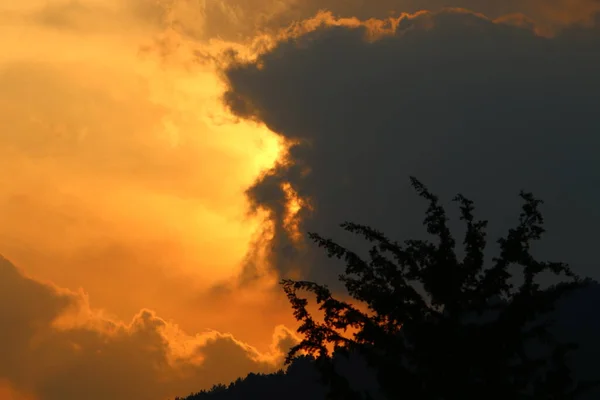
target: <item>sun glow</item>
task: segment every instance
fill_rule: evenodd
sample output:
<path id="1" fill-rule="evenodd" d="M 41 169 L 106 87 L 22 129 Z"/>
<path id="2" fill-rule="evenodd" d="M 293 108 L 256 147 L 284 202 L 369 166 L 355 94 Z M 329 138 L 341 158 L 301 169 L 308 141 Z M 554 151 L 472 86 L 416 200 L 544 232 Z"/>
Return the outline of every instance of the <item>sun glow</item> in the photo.
<path id="1" fill-rule="evenodd" d="M 159 58 L 156 46 L 149 52 L 140 51 L 158 32 L 122 14 L 111 22 L 100 11 L 81 18 L 94 18 L 93 24 L 73 25 L 67 20 L 56 21 L 25 15 L 0 25 L 0 88 L 0 126 L 8 128 L 0 132 L 0 167 L 5 172 L 0 178 L 0 253 L 38 278 L 71 288 L 84 287 L 95 304 L 127 320 L 143 306 L 162 310 L 168 315 L 194 322 L 182 314 L 182 303 L 199 291 L 221 281 L 237 276 L 257 232 L 264 228 L 264 217 L 249 215 L 245 190 L 283 154 L 284 147 L 279 138 L 262 124 L 235 119 L 220 100 L 226 87 L 213 64 L 183 59 L 182 54 L 193 54 L 194 48 L 174 37 L 172 47 L 182 53 Z M 78 13 L 87 11 L 74 7 L 72 13 L 75 22 Z M 114 296 L 115 292 L 129 293 L 125 296 Z M 205 51 L 217 51 L 204 44 Z"/>

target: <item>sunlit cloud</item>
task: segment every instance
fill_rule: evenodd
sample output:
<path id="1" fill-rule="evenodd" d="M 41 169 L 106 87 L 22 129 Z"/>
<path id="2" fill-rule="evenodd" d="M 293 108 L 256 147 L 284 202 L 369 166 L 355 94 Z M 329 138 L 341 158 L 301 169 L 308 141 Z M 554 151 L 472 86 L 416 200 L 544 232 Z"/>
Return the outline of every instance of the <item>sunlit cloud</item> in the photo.
<path id="1" fill-rule="evenodd" d="M 185 285 L 189 291 L 200 290 L 233 275 L 247 251 L 247 243 L 261 222 L 246 215 L 244 191 L 261 171 L 274 163 L 281 146 L 277 138 L 261 125 L 232 119 L 219 102 L 224 87 L 210 65 L 195 64 L 193 70 L 179 66 L 173 58 L 167 66 L 139 53 L 140 47 L 165 31 L 170 9 L 144 2 L 90 2 L 34 3 L 24 4 L 13 25 L 3 26 L 3 58 L 0 67 L 0 122 L 4 128 L 0 137 L 1 166 L 5 172 L 0 197 L 3 218 L 1 252 L 33 273 L 68 287 L 85 286 L 97 303 L 124 317 L 144 306 L 154 306 L 152 298 L 177 297 L 179 285 Z M 113 297 L 114 292 L 130 292 L 126 298 Z"/>
<path id="2" fill-rule="evenodd" d="M 227 382 L 250 372 L 271 372 L 279 368 L 286 351 L 296 340 L 294 334 L 282 326 L 275 327 L 270 347 L 264 352 L 236 339 L 233 335 L 210 330 L 190 336 L 178 326 L 157 316 L 153 311 L 142 309 L 127 323 L 112 319 L 90 307 L 87 294 L 82 291 L 75 292 L 29 278 L 4 259 L 0 259 L 1 292 L 0 297 L 0 318 L 3 322 L 3 329 L 0 335 L 0 349 L 3 355 L 0 365 L 0 372 L 7 381 L 0 388 L 0 392 L 21 400 L 26 398 L 61 400 L 66 398 L 107 399 L 163 399 L 209 386 L 216 382 Z"/>
<path id="3" fill-rule="evenodd" d="M 304 165 L 286 152 L 295 139 L 272 131 L 255 115 L 233 115 L 222 100 L 229 88 L 224 70 L 231 61 L 256 59 L 290 37 L 300 37 L 325 26 L 364 27 L 372 40 L 394 33 L 400 23 L 424 14 L 417 11 L 442 5 L 435 2 L 382 1 L 210 0 L 64 0 L 0 0 L 0 197 L 0 253 L 22 270 L 2 261 L 10 291 L 0 291 L 0 324 L 11 327 L 0 333 L 0 353 L 10 355 L 0 367 L 0 398 L 35 399 L 154 399 L 173 394 L 183 395 L 253 371 L 270 371 L 281 365 L 282 355 L 293 341 L 294 321 L 285 297 L 277 287 L 282 268 L 273 261 L 274 240 L 285 231 L 291 239 L 287 252 L 306 246 L 302 222 L 318 205 L 290 179 L 274 179 L 271 189 L 282 196 L 275 209 L 263 206 L 252 191 L 254 184 L 283 166 L 295 164 L 296 178 L 310 175 L 313 165 Z M 491 19 L 517 25 L 560 26 L 587 19 L 597 9 L 593 2 L 530 1 L 520 9 L 511 2 L 497 10 L 484 1 L 477 10 Z M 303 277 L 312 266 L 307 260 L 287 261 L 288 276 Z M 455 6 L 467 8 L 476 4 L 466 0 Z"/>

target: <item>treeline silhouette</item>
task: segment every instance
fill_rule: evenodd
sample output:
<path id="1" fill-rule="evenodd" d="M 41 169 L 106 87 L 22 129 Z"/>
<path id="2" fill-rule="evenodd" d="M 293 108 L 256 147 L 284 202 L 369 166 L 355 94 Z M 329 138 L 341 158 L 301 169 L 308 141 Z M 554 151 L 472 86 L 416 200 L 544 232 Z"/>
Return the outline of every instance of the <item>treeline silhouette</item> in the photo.
<path id="1" fill-rule="evenodd" d="M 228 384 L 217 384 L 210 389 L 201 391 L 184 398 L 176 398 L 176 400 L 280 400 L 304 400 L 308 399 L 325 400 L 328 392 L 328 386 L 323 384 L 319 371 L 315 364 L 315 358 L 308 356 L 299 356 L 292 361 L 285 371 L 280 369 L 277 373 L 265 374 L 257 374 L 251 373 L 244 378 L 239 378 L 235 381 Z M 354 358 L 347 359 L 341 357 L 335 361 L 341 373 L 349 379 L 357 390 L 369 390 L 373 391 L 377 384 L 373 373 L 369 374 L 361 360 Z M 375 394 L 375 398 L 382 398 Z"/>
<path id="2" fill-rule="evenodd" d="M 429 204 L 423 224 L 435 241 L 419 240 L 393 241 L 371 227 L 350 223 L 341 224 L 343 229 L 363 237 L 371 246 L 367 260 L 331 240 L 309 232 L 309 237 L 332 257 L 345 260 L 346 271 L 339 277 L 354 300 L 367 306 L 367 311 L 335 298 L 327 286 L 307 281 L 282 280 L 282 285 L 292 306 L 303 340 L 291 349 L 286 360 L 288 371 L 267 375 L 250 375 L 227 386 L 221 385 L 185 398 L 189 400 L 204 399 L 314 399 L 327 398 L 336 400 L 377 399 L 451 400 L 468 398 L 492 400 L 578 400 L 600 385 L 599 374 L 586 381 L 573 376 L 570 358 L 578 343 L 559 340 L 553 328 L 552 312 L 559 301 L 594 282 L 577 276 L 564 262 L 539 261 L 531 252 L 531 245 L 542 237 L 544 220 L 538 207 L 543 203 L 530 193 L 520 192 L 523 204 L 516 227 L 497 241 L 501 252 L 488 263 L 485 259 L 487 221 L 475 219 L 473 202 L 460 194 L 454 197 L 467 230 L 462 241 L 464 256 L 459 258 L 456 251 L 457 244 L 447 224 L 448 218 L 437 197 L 415 178 L 411 178 L 412 187 Z M 308 299 L 299 296 L 300 292 L 311 292 L 324 316 L 322 321 L 316 320 L 307 310 Z M 558 276 L 560 283 L 543 287 L 538 281 L 541 274 Z"/>

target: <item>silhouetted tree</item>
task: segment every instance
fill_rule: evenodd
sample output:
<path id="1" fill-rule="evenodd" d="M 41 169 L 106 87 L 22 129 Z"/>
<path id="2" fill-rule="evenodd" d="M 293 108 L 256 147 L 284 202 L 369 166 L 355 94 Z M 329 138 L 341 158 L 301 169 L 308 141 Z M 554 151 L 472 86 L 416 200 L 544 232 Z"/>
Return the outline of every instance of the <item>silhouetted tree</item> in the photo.
<path id="1" fill-rule="evenodd" d="M 499 240 L 500 254 L 487 266 L 484 260 L 487 221 L 475 220 L 473 202 L 461 195 L 455 197 L 467 230 L 463 241 L 465 254 L 461 261 L 455 251 L 456 243 L 447 225 L 447 216 L 437 197 L 415 178 L 411 177 L 412 186 L 429 204 L 424 222 L 429 234 L 438 238 L 435 242 L 424 240 L 406 240 L 402 244 L 389 239 L 382 233 L 370 227 L 347 222 L 340 225 L 345 230 L 362 236 L 372 244 L 368 262 L 355 253 L 315 233 L 308 236 L 331 256 L 345 259 L 346 271 L 340 277 L 351 297 L 367 306 L 368 311 L 362 311 L 353 304 L 335 299 L 327 286 L 307 281 L 282 280 L 282 285 L 291 303 L 304 339 L 289 352 L 286 362 L 290 362 L 300 353 L 314 355 L 324 380 L 331 388 L 330 399 L 350 399 L 361 398 L 335 370 L 331 350 L 340 354 L 359 353 L 375 369 L 381 389 L 388 399 L 453 400 L 470 398 L 492 400 L 543 399 L 573 399 L 597 383 L 574 381 L 566 362 L 568 353 L 577 346 L 572 343 L 561 343 L 548 331 L 551 321 L 543 317 L 563 294 L 590 282 L 577 277 L 565 263 L 539 261 L 530 253 L 530 245 L 544 234 L 543 218 L 538 208 L 542 202 L 529 193 L 520 192 L 523 203 L 518 225 Z M 323 315 L 323 322 L 316 321 L 307 310 L 308 300 L 299 296 L 299 290 L 314 293 Z M 543 289 L 535 279 L 544 271 L 563 277 L 564 281 Z M 518 285 L 511 283 L 512 271 L 521 272 L 523 282 Z M 343 334 L 349 328 L 355 329 L 352 335 Z"/>

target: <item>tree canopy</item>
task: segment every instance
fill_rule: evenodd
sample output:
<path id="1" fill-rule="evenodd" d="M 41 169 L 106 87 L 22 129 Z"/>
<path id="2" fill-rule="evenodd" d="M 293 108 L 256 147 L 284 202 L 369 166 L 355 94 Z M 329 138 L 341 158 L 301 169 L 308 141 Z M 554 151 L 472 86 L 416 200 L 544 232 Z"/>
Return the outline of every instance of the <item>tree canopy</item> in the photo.
<path id="1" fill-rule="evenodd" d="M 333 399 L 362 399 L 336 371 L 331 354 L 359 353 L 376 372 L 380 388 L 386 397 L 429 400 L 476 398 L 492 400 L 521 399 L 574 399 L 599 382 L 575 382 L 566 360 L 577 344 L 560 342 L 549 330 L 552 321 L 545 317 L 563 295 L 590 282 L 577 276 L 566 263 L 541 261 L 532 256 L 531 245 L 545 233 L 543 217 L 539 209 L 542 201 L 521 190 L 522 208 L 517 225 L 498 241 L 499 255 L 486 262 L 486 221 L 475 219 L 473 202 L 460 194 L 454 198 L 460 209 L 460 219 L 466 224 L 463 258 L 457 255 L 457 244 L 448 226 L 448 217 L 438 198 L 413 176 L 410 182 L 418 195 L 429 203 L 423 224 L 435 240 L 406 240 L 401 243 L 368 226 L 347 222 L 340 225 L 347 231 L 361 236 L 371 244 L 368 259 L 316 233 L 308 233 L 311 240 L 326 250 L 329 256 L 344 260 L 346 268 L 340 279 L 354 302 L 337 300 L 326 285 L 308 281 L 282 280 L 283 288 L 301 325 L 298 330 L 304 339 L 290 350 L 286 362 L 290 364 L 300 353 L 314 356 Z M 323 316 L 322 322 L 315 319 L 307 310 L 308 300 L 299 294 L 304 291 L 314 294 Z M 537 281 L 543 272 L 561 277 L 560 283 L 544 287 Z M 520 284 L 515 284 L 513 278 L 518 276 Z"/>

